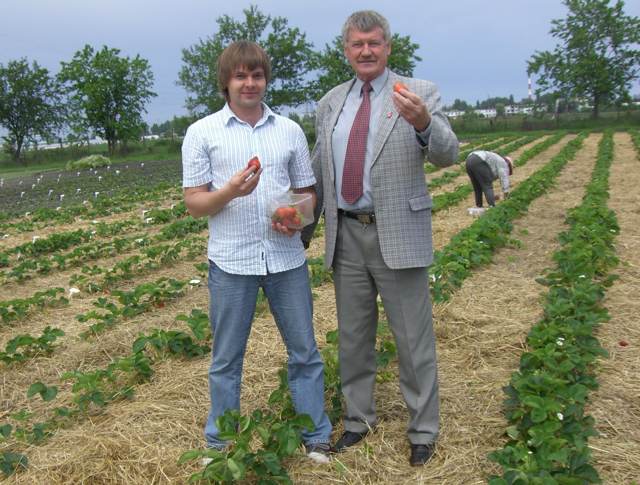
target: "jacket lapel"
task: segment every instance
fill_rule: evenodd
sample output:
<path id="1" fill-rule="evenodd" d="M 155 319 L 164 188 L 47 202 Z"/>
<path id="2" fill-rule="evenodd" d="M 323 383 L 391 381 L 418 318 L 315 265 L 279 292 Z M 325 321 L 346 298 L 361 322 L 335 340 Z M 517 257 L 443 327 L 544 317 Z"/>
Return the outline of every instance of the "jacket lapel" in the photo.
<path id="1" fill-rule="evenodd" d="M 372 166 L 376 163 L 382 149 L 394 126 L 399 115 L 392 101 L 392 87 L 397 80 L 396 75 L 391 71 L 380 95 L 383 96 L 383 105 L 381 115 L 381 119 L 378 126 L 378 131 L 375 135 L 372 157 Z"/>
<path id="2" fill-rule="evenodd" d="M 335 168 L 333 159 L 332 138 L 333 131 L 343 107 L 347 96 L 355 80 L 354 78 L 353 80 L 345 83 L 339 86 L 329 102 L 329 106 L 330 112 L 327 118 L 327 124 L 324 131 L 325 137 L 325 146 L 328 147 L 327 154 L 329 161 L 328 166 L 332 183 L 335 184 Z"/>

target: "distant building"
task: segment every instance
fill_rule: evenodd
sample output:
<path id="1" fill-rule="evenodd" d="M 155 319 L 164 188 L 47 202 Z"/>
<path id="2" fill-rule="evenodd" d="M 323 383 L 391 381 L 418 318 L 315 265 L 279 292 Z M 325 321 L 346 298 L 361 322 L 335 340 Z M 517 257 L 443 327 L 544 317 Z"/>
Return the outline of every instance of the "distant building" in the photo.
<path id="1" fill-rule="evenodd" d="M 444 111 L 444 113 L 447 117 L 452 118 L 456 118 L 461 116 L 464 115 L 465 112 L 460 110 L 451 110 L 447 111 Z"/>
<path id="2" fill-rule="evenodd" d="M 515 104 L 505 106 L 504 112 L 505 116 L 514 115 L 531 115 L 535 112 L 546 112 L 547 110 L 545 106 L 541 105 L 519 105 Z M 495 118 L 497 115 L 497 110 L 494 108 L 488 108 L 486 109 L 474 109 L 473 112 L 481 117 L 488 118 Z M 450 118 L 456 118 L 464 115 L 466 112 L 459 110 L 448 110 L 443 113 Z"/>
<path id="3" fill-rule="evenodd" d="M 474 113 L 486 118 L 494 118 L 497 116 L 497 112 L 495 108 L 490 108 L 486 109 L 474 109 Z"/>

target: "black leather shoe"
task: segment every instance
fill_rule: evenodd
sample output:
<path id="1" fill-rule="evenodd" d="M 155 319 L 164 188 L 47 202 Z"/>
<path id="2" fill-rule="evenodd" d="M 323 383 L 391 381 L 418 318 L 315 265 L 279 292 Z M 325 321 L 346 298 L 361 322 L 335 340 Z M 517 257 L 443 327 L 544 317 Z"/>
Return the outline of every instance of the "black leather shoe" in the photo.
<path id="1" fill-rule="evenodd" d="M 341 452 L 345 450 L 345 449 L 354 445 L 361 441 L 368 433 L 368 431 L 358 432 L 344 431 L 342 435 L 336 443 L 333 448 L 335 452 Z"/>
<path id="2" fill-rule="evenodd" d="M 409 461 L 411 466 L 421 466 L 425 464 L 430 460 L 434 453 L 435 449 L 435 445 L 432 443 L 427 445 L 421 444 L 411 444 L 411 453 Z"/>

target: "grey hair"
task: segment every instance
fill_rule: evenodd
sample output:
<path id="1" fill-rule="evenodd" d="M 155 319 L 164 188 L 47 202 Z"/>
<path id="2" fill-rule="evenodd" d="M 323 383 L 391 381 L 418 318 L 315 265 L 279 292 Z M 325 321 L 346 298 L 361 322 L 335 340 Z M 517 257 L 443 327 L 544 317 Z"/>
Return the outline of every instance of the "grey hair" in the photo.
<path id="1" fill-rule="evenodd" d="M 362 10 L 354 12 L 350 15 L 344 24 L 342 30 L 342 40 L 345 47 L 348 40 L 349 31 L 353 28 L 362 32 L 369 32 L 378 27 L 382 29 L 385 41 L 388 42 L 391 40 L 391 35 L 388 21 L 382 15 L 375 11 L 371 10 Z"/>

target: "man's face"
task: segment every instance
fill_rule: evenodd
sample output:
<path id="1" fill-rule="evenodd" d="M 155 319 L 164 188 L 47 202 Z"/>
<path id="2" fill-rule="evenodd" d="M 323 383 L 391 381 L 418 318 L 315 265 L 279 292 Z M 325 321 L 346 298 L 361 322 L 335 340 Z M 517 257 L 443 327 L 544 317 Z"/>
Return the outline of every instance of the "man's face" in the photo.
<path id="1" fill-rule="evenodd" d="M 388 57 L 391 51 L 390 44 L 384 40 L 384 34 L 382 28 L 377 27 L 369 32 L 363 32 L 353 28 L 349 29 L 348 39 L 344 48 L 345 55 L 355 72 L 358 78 L 364 81 L 371 81 L 383 73 L 386 66 Z"/>
<path id="2" fill-rule="evenodd" d="M 264 72 L 262 68 L 251 70 L 242 66 L 234 70 L 227 87 L 229 104 L 232 109 L 249 110 L 259 107 L 266 90 L 266 80 Z"/>

